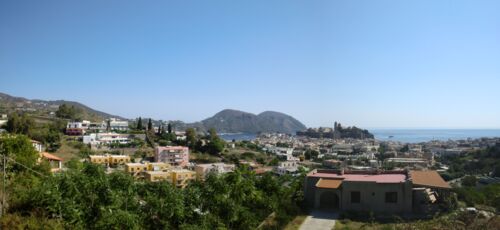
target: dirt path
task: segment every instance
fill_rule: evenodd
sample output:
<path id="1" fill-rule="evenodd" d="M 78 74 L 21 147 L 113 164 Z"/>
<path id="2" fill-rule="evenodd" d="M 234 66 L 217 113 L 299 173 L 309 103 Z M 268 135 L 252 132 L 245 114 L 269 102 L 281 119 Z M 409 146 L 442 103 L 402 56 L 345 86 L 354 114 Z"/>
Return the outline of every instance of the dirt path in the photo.
<path id="1" fill-rule="evenodd" d="M 338 213 L 333 212 L 314 210 L 316 211 L 312 211 L 302 224 L 299 229 L 302 230 L 331 230 L 334 228 L 336 219 L 338 218 Z"/>

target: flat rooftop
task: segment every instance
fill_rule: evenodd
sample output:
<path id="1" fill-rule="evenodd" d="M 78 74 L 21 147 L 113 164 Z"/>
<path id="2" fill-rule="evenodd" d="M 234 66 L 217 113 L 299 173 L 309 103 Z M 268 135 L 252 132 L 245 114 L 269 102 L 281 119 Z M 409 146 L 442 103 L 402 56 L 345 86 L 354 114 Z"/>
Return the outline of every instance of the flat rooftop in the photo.
<path id="1" fill-rule="evenodd" d="M 307 175 L 309 177 L 316 177 L 321 178 L 334 179 L 346 181 L 368 182 L 383 183 L 402 183 L 407 180 L 407 176 L 404 172 L 398 173 L 393 172 L 389 173 L 383 173 L 377 174 L 365 173 L 367 174 L 359 173 L 349 173 L 349 172 L 342 174 L 334 172 L 317 172 L 317 170 L 314 170 Z"/>

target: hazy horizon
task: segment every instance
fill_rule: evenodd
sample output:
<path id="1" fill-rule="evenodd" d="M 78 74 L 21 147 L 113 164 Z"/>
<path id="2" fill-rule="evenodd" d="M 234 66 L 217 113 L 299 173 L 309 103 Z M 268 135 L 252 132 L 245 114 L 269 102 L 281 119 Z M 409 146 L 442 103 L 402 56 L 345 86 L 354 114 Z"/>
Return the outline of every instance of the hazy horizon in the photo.
<path id="1" fill-rule="evenodd" d="M 145 3 L 118 1 L 95 1 L 75 2 L 45 1 L 0 1 L 0 92 L 30 99 L 77 101 L 97 110 L 127 118 L 146 117 L 165 120 L 200 121 L 224 109 L 235 109 L 256 114 L 270 110 L 289 114 L 309 127 L 332 127 L 334 121 L 363 128 L 492 129 L 500 129 L 500 42 L 500 2 L 487 0 L 473 1 L 422 1 L 414 2 L 380 1 L 256 1 L 249 2 L 219 1 L 152 1 Z"/>

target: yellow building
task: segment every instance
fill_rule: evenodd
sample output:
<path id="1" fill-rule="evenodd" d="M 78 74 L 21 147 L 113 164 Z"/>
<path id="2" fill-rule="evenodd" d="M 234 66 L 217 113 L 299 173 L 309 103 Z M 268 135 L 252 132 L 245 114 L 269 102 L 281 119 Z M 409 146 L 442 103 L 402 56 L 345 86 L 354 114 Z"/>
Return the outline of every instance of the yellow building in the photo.
<path id="1" fill-rule="evenodd" d="M 138 175 L 140 173 L 148 170 L 148 168 L 147 164 L 139 163 L 127 163 L 126 166 L 126 172 L 134 175 Z"/>
<path id="2" fill-rule="evenodd" d="M 196 179 L 196 173 L 193 171 L 188 170 L 184 169 L 170 169 L 172 170 L 164 171 L 146 171 L 145 174 L 145 179 L 152 182 L 163 181 L 167 181 L 180 188 L 185 188 L 189 182 Z"/>
<path id="3" fill-rule="evenodd" d="M 94 164 L 106 164 L 113 165 L 113 166 L 125 164 L 130 162 L 131 161 L 129 156 L 123 155 L 90 155 L 89 158 L 90 158 L 90 162 Z"/>
<path id="4" fill-rule="evenodd" d="M 166 181 L 171 181 L 171 173 L 166 171 L 146 171 L 145 174 L 145 179 L 151 182 Z"/>
<path id="5" fill-rule="evenodd" d="M 170 171 L 172 174 L 172 184 L 180 188 L 185 188 L 189 182 L 190 181 L 192 181 L 196 179 L 196 173 L 193 171 L 188 170 L 184 169 L 175 169 Z"/>
<path id="6" fill-rule="evenodd" d="M 109 157 L 105 155 L 90 155 L 89 158 L 90 158 L 90 162 L 94 164 L 108 164 L 109 162 Z"/>
<path id="7" fill-rule="evenodd" d="M 109 155 L 109 164 L 112 165 L 120 165 L 128 163 L 132 162 L 131 161 L 130 157 L 125 155 Z"/>
<path id="8" fill-rule="evenodd" d="M 147 166 L 147 170 L 150 171 L 161 171 L 168 170 L 170 168 L 170 164 L 161 162 L 155 162 L 149 163 L 148 161 Z"/>
<path id="9" fill-rule="evenodd" d="M 144 172 L 149 171 L 164 171 L 170 168 L 170 165 L 166 163 L 161 162 L 157 162 L 149 163 L 151 162 L 146 162 L 144 163 L 127 163 L 126 166 L 126 172 L 136 176 Z"/>

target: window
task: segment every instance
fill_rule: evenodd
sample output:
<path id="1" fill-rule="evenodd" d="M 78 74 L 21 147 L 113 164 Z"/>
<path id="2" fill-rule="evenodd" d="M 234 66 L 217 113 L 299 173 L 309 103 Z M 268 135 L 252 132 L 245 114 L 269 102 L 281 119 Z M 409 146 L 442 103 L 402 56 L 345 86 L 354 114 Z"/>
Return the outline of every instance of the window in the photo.
<path id="1" fill-rule="evenodd" d="M 351 203 L 360 203 L 360 192 L 358 191 L 352 191 L 351 194 Z"/>
<path id="2" fill-rule="evenodd" d="M 385 195 L 385 202 L 388 203 L 397 203 L 397 192 L 386 192 Z"/>

